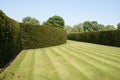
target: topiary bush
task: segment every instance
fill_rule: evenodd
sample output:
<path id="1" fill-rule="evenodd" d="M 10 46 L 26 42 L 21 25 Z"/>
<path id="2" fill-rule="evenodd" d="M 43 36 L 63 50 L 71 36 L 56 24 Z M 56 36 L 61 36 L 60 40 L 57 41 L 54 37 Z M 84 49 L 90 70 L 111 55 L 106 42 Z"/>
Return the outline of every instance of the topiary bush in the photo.
<path id="1" fill-rule="evenodd" d="M 25 24 L 21 24 L 20 22 L 21 33 L 21 37 L 22 49 L 28 49 L 39 48 L 51 46 L 57 45 L 65 43 L 67 38 L 67 34 L 65 30 L 61 28 L 53 27 L 45 26 L 37 25 Z"/>
<path id="2" fill-rule="evenodd" d="M 21 44 L 20 41 L 20 31 L 19 24 L 14 20 L 8 17 L 0 10 L 0 68 L 5 67 L 3 66 L 7 63 L 18 54 L 21 49 L 20 44 Z"/>
<path id="3" fill-rule="evenodd" d="M 78 33 L 68 33 L 67 38 L 71 40 L 73 40 L 87 42 L 100 44 L 113 46 L 117 46 L 120 47 L 120 30 L 116 30 L 112 31 L 107 31 L 93 32 Z"/>

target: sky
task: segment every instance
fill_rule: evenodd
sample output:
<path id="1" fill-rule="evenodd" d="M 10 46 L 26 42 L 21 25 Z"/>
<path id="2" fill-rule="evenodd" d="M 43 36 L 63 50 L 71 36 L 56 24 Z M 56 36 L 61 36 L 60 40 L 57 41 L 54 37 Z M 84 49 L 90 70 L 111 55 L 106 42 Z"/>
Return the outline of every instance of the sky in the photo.
<path id="1" fill-rule="evenodd" d="M 10 17 L 20 22 L 21 22 L 24 17 L 28 16 L 33 17 L 37 19 L 42 23 L 42 22 L 47 20 L 48 18 L 53 16 L 56 15 L 60 16 L 65 20 L 65 24 L 68 25 L 72 26 L 77 24 L 82 23 L 85 21 L 96 21 L 101 24 L 107 25 L 109 24 L 114 25 L 116 26 L 120 21 L 120 0 L 0 0 L 0 9 L 4 12 Z"/>

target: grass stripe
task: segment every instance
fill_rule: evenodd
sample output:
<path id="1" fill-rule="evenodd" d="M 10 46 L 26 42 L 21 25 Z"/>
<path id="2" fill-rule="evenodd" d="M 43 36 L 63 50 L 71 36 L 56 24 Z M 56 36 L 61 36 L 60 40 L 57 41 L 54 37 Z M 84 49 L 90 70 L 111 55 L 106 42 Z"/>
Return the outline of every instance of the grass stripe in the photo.
<path id="1" fill-rule="evenodd" d="M 61 78 L 61 80 L 90 80 L 90 79 L 86 77 L 83 73 L 79 72 L 79 70 L 77 69 L 63 58 L 62 56 L 58 54 L 59 51 L 56 52 L 56 51 L 49 48 L 49 49 L 46 50 L 48 55 L 51 59 L 51 60 L 58 72 Z"/>
<path id="2" fill-rule="evenodd" d="M 36 49 L 24 50 L 20 53 L 12 63 L 4 72 L 0 74 L 0 80 L 1 80 L 1 77 L 5 77 L 6 78 L 2 80 L 120 80 L 120 48 L 116 47 L 107 46 L 94 44 L 81 42 L 72 41 L 68 40 L 66 44 L 61 45 L 52 47 Z"/>
<path id="3" fill-rule="evenodd" d="M 102 54 L 111 55 L 113 58 L 113 56 L 116 57 L 120 58 L 120 54 L 117 54 L 120 52 L 112 52 L 110 51 L 112 49 L 109 49 L 109 52 L 108 50 L 107 52 L 105 48 L 102 48 L 102 49 L 92 46 L 88 47 L 87 45 L 82 45 L 74 44 L 74 46 L 82 48 L 86 48 L 90 50 L 91 52 L 91 50 L 96 51 L 98 51 L 102 53 Z M 71 47 L 72 47 L 72 45 L 68 45 Z M 119 49 L 119 51 L 120 51 L 120 50 Z"/>
<path id="4" fill-rule="evenodd" d="M 116 67 L 116 68 L 120 68 L 119 62 L 117 63 L 115 61 L 111 61 L 111 60 L 106 59 L 105 57 L 102 56 L 102 57 L 95 54 L 93 54 L 89 52 L 89 53 L 85 52 L 84 53 L 82 51 L 79 50 L 75 50 L 76 53 L 83 53 L 84 55 L 91 57 L 91 58 L 94 58 L 96 59 L 99 60 L 107 64 L 113 65 L 112 66 Z M 71 50 L 72 52 L 73 48 L 70 47 L 66 47 L 68 50 Z M 90 54 L 89 53 L 90 53 Z"/>
<path id="5" fill-rule="evenodd" d="M 35 57 L 35 61 L 34 74 L 34 80 L 60 80 L 60 79 L 59 75 L 54 67 L 51 62 L 49 58 L 44 49 L 45 48 L 36 50 Z"/>
<path id="6" fill-rule="evenodd" d="M 82 57 L 84 55 L 91 58 L 91 59 L 95 59 L 99 61 L 99 62 L 103 62 L 103 63 L 107 64 L 108 67 L 110 65 L 115 68 L 120 69 L 120 67 L 118 66 L 120 66 L 118 62 L 118 64 L 114 64 L 115 62 L 106 61 L 100 57 L 97 57 L 92 54 L 83 53 L 83 54 Z M 71 48 L 66 47 L 67 49 L 73 51 L 79 55 L 80 56 L 82 56 L 78 53 L 81 53 L 82 54 L 80 51 L 75 51 Z"/>
<path id="7" fill-rule="evenodd" d="M 27 79 L 25 80 L 34 80 L 33 77 L 34 68 L 35 62 L 35 54 L 36 50 L 33 50 L 32 54 L 30 55 L 32 56 L 31 59 L 29 66 L 29 71 L 28 72 Z M 30 52 L 31 52 L 31 51 L 30 50 Z"/>
<path id="8" fill-rule="evenodd" d="M 22 61 L 26 55 L 26 52 L 28 51 L 24 50 L 20 52 L 15 59 L 10 65 L 10 67 L 9 65 L 7 69 L 5 69 L 5 70 L 1 75 L 0 73 L 0 77 L 4 79 L 5 80 L 12 80 L 14 75 L 15 75 L 16 72 Z"/>
<path id="9" fill-rule="evenodd" d="M 31 65 L 31 62 L 33 58 L 31 57 L 33 57 L 32 54 L 34 54 L 34 50 L 28 50 L 25 57 L 24 58 L 21 63 L 15 74 L 14 78 L 13 76 L 14 79 L 12 80 L 29 80 L 29 75 L 32 73 L 29 73 L 29 69 L 30 71 L 32 67 L 33 68 Z"/>
<path id="10" fill-rule="evenodd" d="M 118 47 L 108 46 L 96 44 L 88 43 L 83 42 L 71 41 L 68 40 L 69 44 L 72 44 L 77 45 L 81 47 L 84 46 L 88 48 L 92 48 L 103 51 L 113 53 L 120 55 L 119 50 L 120 52 L 120 48 Z"/>
<path id="11" fill-rule="evenodd" d="M 87 51 L 89 54 L 89 52 L 94 53 L 97 55 L 99 55 L 109 58 L 113 59 L 117 61 L 120 61 L 120 57 L 118 55 L 114 56 L 113 57 L 114 54 L 113 53 L 109 53 L 107 52 L 94 49 L 85 47 L 83 46 L 75 46 L 74 44 L 75 49 L 82 51 L 80 50 L 85 51 Z M 74 47 L 72 46 L 67 46 L 70 47 Z M 112 55 L 111 56 L 111 54 L 112 54 Z"/>
<path id="12" fill-rule="evenodd" d="M 88 77 L 93 80 L 99 80 L 99 78 L 103 80 L 108 80 L 112 80 L 113 77 L 111 75 L 107 74 L 103 71 L 95 66 L 89 63 L 84 60 L 77 57 L 77 56 L 72 55 L 68 54 L 71 52 L 66 52 L 66 54 L 61 54 L 62 52 L 62 51 L 65 52 L 64 50 L 61 50 L 61 53 L 59 54 L 63 55 L 63 57 L 64 57 L 73 65 L 82 72 Z M 70 60 L 70 58 L 71 58 L 71 59 Z M 110 78 L 111 78 L 112 79 L 110 79 Z M 114 77 L 114 79 L 115 79 L 115 78 Z"/>
<path id="13" fill-rule="evenodd" d="M 101 55 L 101 52 L 100 54 L 96 54 L 97 52 L 85 50 L 86 49 L 82 49 L 75 47 L 74 48 L 74 49 L 70 47 L 66 47 L 69 51 L 70 49 L 76 50 L 76 52 L 86 53 L 84 54 L 88 55 L 92 57 L 95 57 L 103 61 L 104 62 L 109 63 L 107 64 L 111 64 L 115 66 L 120 68 L 119 62 L 120 63 L 119 61 L 112 58 L 111 58 Z M 72 51 L 73 50 L 71 50 L 71 51 Z M 99 52 L 98 51 L 98 53 L 99 53 Z"/>
<path id="14" fill-rule="evenodd" d="M 83 45 L 79 44 L 81 45 L 75 44 L 74 45 L 75 46 L 78 48 L 80 47 L 82 49 L 86 49 L 90 51 L 91 53 L 92 51 L 91 50 L 95 51 L 93 52 L 98 51 L 95 53 L 98 54 L 97 52 L 98 52 L 105 55 L 105 54 L 110 56 L 113 57 L 120 59 L 118 58 L 120 58 L 120 54 L 118 54 L 119 52 L 116 53 L 114 52 L 105 51 L 106 49 L 107 48 L 103 48 L 105 50 L 98 49 L 100 48 L 96 49 L 97 47 L 92 46 L 88 47 L 90 45 Z M 71 47 L 74 46 L 72 45 L 68 45 Z M 102 46 L 100 47 L 102 48 Z M 109 50 L 111 50 L 110 48 Z M 78 43 L 79 43 L 79 42 L 78 41 Z M 113 48 L 114 48 L 114 47 L 113 46 Z M 120 50 L 119 49 L 119 51 L 120 51 Z"/>
<path id="15" fill-rule="evenodd" d="M 72 56 L 75 56 L 87 62 L 88 63 L 99 69 L 98 68 L 103 71 L 105 73 L 109 74 L 110 76 L 114 76 L 117 79 L 118 78 L 119 79 L 119 77 L 118 76 L 120 76 L 120 73 L 117 70 L 120 70 L 120 68 L 113 68 L 113 67 L 111 67 L 111 66 L 106 64 L 104 62 L 102 63 L 99 61 L 93 58 L 89 59 L 89 57 L 85 57 L 83 55 L 77 55 L 77 54 L 75 54 L 76 52 L 74 52 L 74 55 L 73 52 L 70 52 L 70 50 L 63 48 L 61 49 L 62 52 L 63 50 L 67 51 L 67 52 L 72 54 Z M 73 50 L 72 50 L 73 51 Z M 109 66 L 109 67 L 108 66 Z M 96 69 L 95 70 L 96 70 Z M 116 75 L 117 74 L 117 75 Z"/>

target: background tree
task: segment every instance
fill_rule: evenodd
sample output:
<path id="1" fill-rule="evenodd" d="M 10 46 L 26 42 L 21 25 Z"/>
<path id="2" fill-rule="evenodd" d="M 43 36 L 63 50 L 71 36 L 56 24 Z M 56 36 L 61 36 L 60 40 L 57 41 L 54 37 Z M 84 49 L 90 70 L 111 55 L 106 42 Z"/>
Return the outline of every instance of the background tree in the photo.
<path id="1" fill-rule="evenodd" d="M 92 24 L 90 21 L 85 21 L 83 24 L 83 28 L 84 32 L 89 32 L 93 31 Z"/>
<path id="2" fill-rule="evenodd" d="M 72 32 L 84 32 L 83 28 L 83 24 L 81 22 L 80 24 L 74 25 L 72 29 Z"/>
<path id="3" fill-rule="evenodd" d="M 99 28 L 99 31 L 105 31 L 105 26 L 102 24 L 98 24 Z"/>
<path id="4" fill-rule="evenodd" d="M 118 23 L 117 26 L 117 30 L 120 30 L 120 23 Z"/>
<path id="5" fill-rule="evenodd" d="M 39 25 L 39 20 L 36 19 L 31 17 L 25 17 L 24 19 L 23 17 L 22 23 L 31 24 L 35 25 Z"/>
<path id="6" fill-rule="evenodd" d="M 99 25 L 97 21 L 85 21 L 83 24 L 83 28 L 85 32 L 99 31 L 111 30 L 115 30 L 115 27 L 112 25 L 108 25 L 106 30 L 106 27 L 104 25 L 100 24 Z"/>
<path id="7" fill-rule="evenodd" d="M 65 26 L 65 31 L 66 29 L 68 33 L 71 32 L 72 32 L 72 27 L 68 25 Z"/>
<path id="8" fill-rule="evenodd" d="M 91 27 L 93 31 L 100 31 L 100 27 L 97 21 L 93 21 L 91 22 L 92 26 Z"/>
<path id="9" fill-rule="evenodd" d="M 51 17 L 45 22 L 43 22 L 43 25 L 51 26 L 56 27 L 64 28 L 65 24 L 64 19 L 61 17 L 56 15 L 52 17 Z"/>
<path id="10" fill-rule="evenodd" d="M 116 30 L 116 28 L 112 25 L 107 25 L 106 28 L 106 30 Z"/>

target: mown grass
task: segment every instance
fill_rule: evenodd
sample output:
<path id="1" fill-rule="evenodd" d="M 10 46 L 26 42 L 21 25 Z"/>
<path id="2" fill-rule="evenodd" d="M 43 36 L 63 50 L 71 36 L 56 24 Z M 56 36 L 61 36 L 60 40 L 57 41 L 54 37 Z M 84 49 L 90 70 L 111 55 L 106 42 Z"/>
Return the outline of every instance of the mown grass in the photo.
<path id="1" fill-rule="evenodd" d="M 72 41 L 67 41 L 67 43 L 62 45 L 52 47 L 36 49 L 27 50 L 23 50 L 17 57 L 14 61 L 4 72 L 0 74 L 0 80 L 120 80 L 120 48 L 116 47 L 106 46 L 88 43 Z"/>

